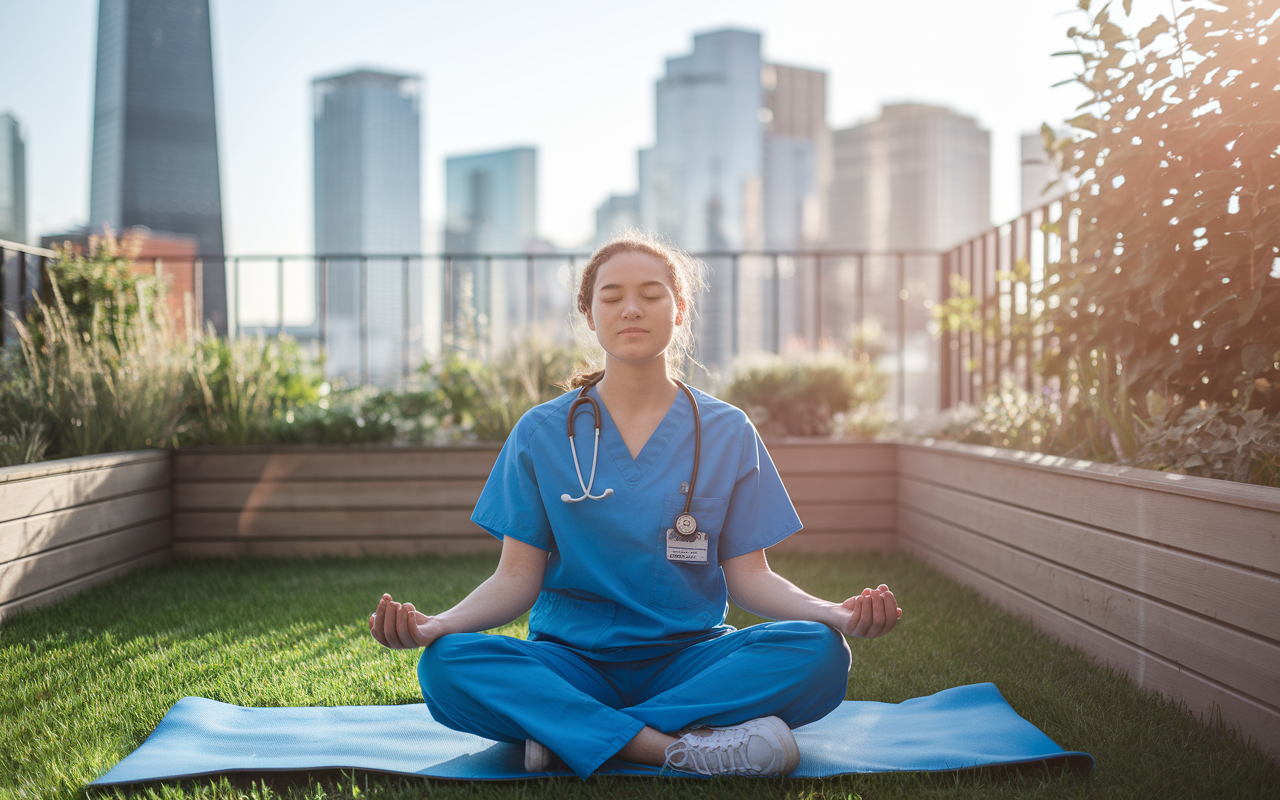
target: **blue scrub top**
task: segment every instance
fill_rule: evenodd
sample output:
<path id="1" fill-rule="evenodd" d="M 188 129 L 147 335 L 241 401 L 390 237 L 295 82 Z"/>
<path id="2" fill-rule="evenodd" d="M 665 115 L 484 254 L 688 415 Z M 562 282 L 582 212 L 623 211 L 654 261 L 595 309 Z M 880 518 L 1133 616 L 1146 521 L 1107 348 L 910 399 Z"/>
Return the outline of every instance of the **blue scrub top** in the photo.
<path id="1" fill-rule="evenodd" d="M 733 630 L 724 623 L 728 599 L 721 561 L 775 545 L 803 527 L 757 431 L 741 410 L 694 388 L 701 415 L 701 460 L 691 512 L 710 540 L 706 565 L 668 561 L 665 535 L 685 506 L 680 484 L 691 479 L 695 435 L 692 407 L 682 390 L 635 460 L 603 405 L 599 458 L 592 495 L 613 488 L 611 497 L 565 504 L 561 494 L 582 495 L 567 436 L 567 415 L 577 390 L 531 409 L 518 421 L 500 453 L 471 518 L 498 539 L 509 536 L 549 552 L 543 588 L 530 614 L 529 639 L 552 641 L 576 648 L 599 660 L 627 661 L 660 656 Z M 590 404 L 581 404 L 575 416 L 577 454 L 584 481 L 589 480 L 595 431 Z"/>

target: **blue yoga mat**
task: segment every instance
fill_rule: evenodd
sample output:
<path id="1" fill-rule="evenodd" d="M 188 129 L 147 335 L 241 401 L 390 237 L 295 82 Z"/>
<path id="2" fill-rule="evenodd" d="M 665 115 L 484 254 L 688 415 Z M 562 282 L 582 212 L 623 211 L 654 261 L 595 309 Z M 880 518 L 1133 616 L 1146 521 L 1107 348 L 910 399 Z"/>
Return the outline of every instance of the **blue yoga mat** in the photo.
<path id="1" fill-rule="evenodd" d="M 111 785 L 239 772 L 357 769 L 436 778 L 474 780 L 508 780 L 571 774 L 566 772 L 530 774 L 523 770 L 523 747 L 453 731 L 434 721 L 425 705 L 288 708 L 246 708 L 190 696 L 173 705 L 149 738 L 136 750 L 91 785 Z M 897 704 L 849 700 L 823 719 L 795 730 L 802 761 L 791 777 L 814 778 L 856 773 L 952 770 L 1063 759 L 1079 770 L 1091 771 L 1094 759 L 1086 753 L 1065 751 L 1009 706 L 993 683 L 957 687 Z M 610 760 L 596 774 L 658 775 L 662 770 Z"/>

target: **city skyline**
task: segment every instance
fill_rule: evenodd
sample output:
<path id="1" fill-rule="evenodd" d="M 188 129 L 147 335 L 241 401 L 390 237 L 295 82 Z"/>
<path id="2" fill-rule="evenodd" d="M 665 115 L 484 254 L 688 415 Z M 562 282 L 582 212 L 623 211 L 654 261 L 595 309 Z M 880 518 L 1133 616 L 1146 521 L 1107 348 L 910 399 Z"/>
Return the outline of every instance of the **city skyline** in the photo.
<path id="1" fill-rule="evenodd" d="M 462 9 L 436 4 L 388 3 L 358 18 L 338 13 L 338 6 L 320 2 L 285 40 L 275 35 L 291 5 L 214 0 L 212 11 L 228 250 L 306 252 L 311 241 L 306 85 L 311 77 L 363 63 L 425 73 L 427 147 L 423 165 L 428 249 L 443 220 L 443 158 L 454 153 L 493 149 L 521 141 L 538 144 L 544 164 L 539 201 L 544 235 L 560 245 L 581 246 L 593 236 L 594 210 L 610 195 L 636 190 L 635 151 L 653 145 L 652 91 L 665 59 L 684 51 L 694 33 L 730 27 L 760 31 L 765 61 L 822 69 L 830 76 L 831 128 L 842 128 L 876 115 L 881 104 L 898 98 L 940 103 L 972 117 L 993 131 L 993 215 L 999 219 L 1019 211 L 1019 136 L 1045 122 L 1058 123 L 1071 113 L 1079 94 L 1048 86 L 1071 75 L 1074 64 L 1048 55 L 1067 46 L 1065 28 L 1080 21 L 1069 2 L 1056 9 L 995 1 L 981 20 L 938 2 L 908 13 L 867 4 L 812 3 L 783 14 L 768 3 L 709 2 L 692 9 L 661 2 L 642 18 L 580 2 L 554 2 L 535 11 L 511 3 L 489 2 Z M 95 4 L 86 0 L 58 0 L 0 11 L 4 21 L 37 31 L 56 21 L 66 41 L 85 40 L 54 65 L 45 60 L 33 80 L 0 83 L 0 105 L 23 119 L 28 133 L 31 236 L 66 227 L 87 217 L 88 145 Z M 0 66 L 11 75 L 38 52 L 21 43 L 0 53 Z M 1014 37 L 1001 34 L 986 17 L 1000 18 Z M 473 44 L 482 39 L 492 45 L 479 54 Z M 625 18 L 626 37 L 616 34 Z"/>

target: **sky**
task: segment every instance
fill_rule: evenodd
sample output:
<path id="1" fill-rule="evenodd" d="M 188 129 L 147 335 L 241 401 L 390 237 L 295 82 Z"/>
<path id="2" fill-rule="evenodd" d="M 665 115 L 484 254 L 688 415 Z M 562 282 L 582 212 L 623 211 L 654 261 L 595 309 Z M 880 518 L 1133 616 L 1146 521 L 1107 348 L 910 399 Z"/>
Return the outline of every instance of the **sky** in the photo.
<path id="1" fill-rule="evenodd" d="M 444 204 L 443 165 L 447 156 L 522 145 L 539 148 L 539 233 L 559 246 L 581 247 L 594 233 L 594 209 L 610 194 L 636 190 L 636 150 L 653 144 L 654 82 L 663 75 L 665 59 L 690 53 L 693 34 L 731 27 L 761 32 L 765 61 L 824 70 L 828 73 L 828 122 L 835 131 L 876 117 L 884 103 L 911 101 L 941 104 L 975 119 L 992 134 L 992 217 L 1000 223 L 1019 213 L 1019 134 L 1075 116 L 1080 88 L 1050 86 L 1071 76 L 1079 61 L 1050 54 L 1070 48 L 1066 28 L 1086 21 L 1073 0 L 876 0 L 647 0 L 643 3 L 599 0 L 210 0 L 226 246 L 230 254 L 312 253 L 312 79 L 361 65 L 424 76 L 423 133 L 424 251 L 435 252 Z M 22 124 L 27 147 L 29 240 L 86 222 L 88 208 L 97 0 L 0 1 L 0 111 L 10 110 Z M 1134 16 L 1168 10 L 1168 0 L 1136 0 Z"/>

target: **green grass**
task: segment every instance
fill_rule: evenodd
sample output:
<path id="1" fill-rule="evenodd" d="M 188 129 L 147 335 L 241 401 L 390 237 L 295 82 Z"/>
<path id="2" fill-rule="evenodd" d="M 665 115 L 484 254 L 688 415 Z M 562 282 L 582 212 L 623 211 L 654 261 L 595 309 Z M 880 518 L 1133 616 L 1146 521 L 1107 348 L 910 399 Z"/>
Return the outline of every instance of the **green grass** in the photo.
<path id="1" fill-rule="evenodd" d="M 191 694 L 248 706 L 390 704 L 421 702 L 414 671 L 416 654 L 383 650 L 367 635 L 364 620 L 383 590 L 413 601 L 422 609 L 440 609 L 454 602 L 492 571 L 496 558 L 478 555 L 447 558 L 339 560 L 180 560 L 132 574 L 52 606 L 12 617 L 0 626 L 0 797 L 81 797 L 85 786 L 144 741 L 173 702 Z M 776 557 L 773 566 L 810 591 L 834 600 L 883 580 L 893 586 L 906 615 L 893 635 L 869 642 L 855 640 L 848 698 L 896 702 L 961 684 L 994 681 L 1014 708 L 1066 749 L 1090 751 L 1099 763 L 1091 778 L 1045 769 L 1021 773 L 988 770 L 934 775 L 875 775 L 813 781 L 772 781 L 591 778 L 488 784 L 399 779 L 362 772 L 161 784 L 126 792 L 89 792 L 90 796 L 178 798 L 287 797 L 605 798 L 729 797 L 848 798 L 1280 798 L 1280 769 L 1232 734 L 1135 688 L 1124 676 L 1100 667 L 1081 652 L 1059 646 L 1021 620 L 999 612 L 971 592 L 904 556 Z M 754 620 L 735 609 L 730 621 L 742 627 Z M 524 635 L 523 619 L 501 632 Z"/>

